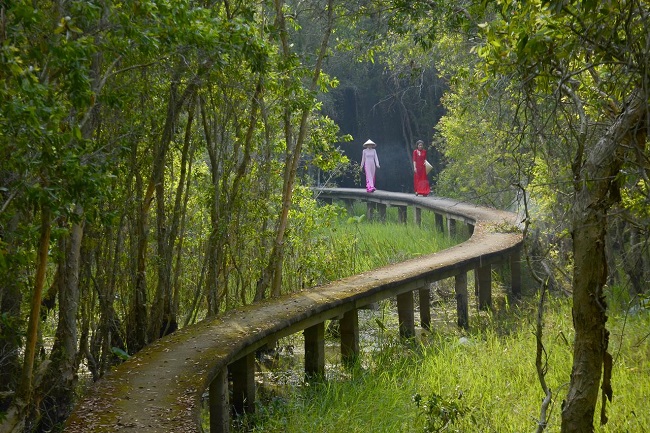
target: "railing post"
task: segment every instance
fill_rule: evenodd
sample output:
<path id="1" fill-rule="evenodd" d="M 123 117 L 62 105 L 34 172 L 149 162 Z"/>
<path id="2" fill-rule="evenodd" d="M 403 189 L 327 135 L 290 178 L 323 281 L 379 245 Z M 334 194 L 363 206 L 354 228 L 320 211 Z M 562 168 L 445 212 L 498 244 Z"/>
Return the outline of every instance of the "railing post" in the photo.
<path id="1" fill-rule="evenodd" d="M 345 313 L 339 322 L 339 327 L 341 342 L 341 351 L 342 363 L 347 366 L 354 364 L 359 354 L 359 336 L 358 313 L 358 309 L 354 309 L 346 313 Z"/>
<path id="2" fill-rule="evenodd" d="M 491 306 L 491 267 L 488 263 L 488 265 L 479 266 L 475 271 L 475 277 L 478 283 L 478 306 L 479 310 L 488 310 Z"/>
<path id="3" fill-rule="evenodd" d="M 343 199 L 345 207 L 348 213 L 348 214 L 352 215 L 354 208 L 354 200 L 350 199 Z"/>
<path id="4" fill-rule="evenodd" d="M 451 237 L 456 235 L 456 220 L 453 219 L 449 217 L 447 217 L 447 232 L 450 237 Z"/>
<path id="5" fill-rule="evenodd" d="M 457 322 L 459 327 L 467 329 L 469 326 L 468 295 L 467 282 L 467 273 L 464 272 L 455 276 L 455 294 L 457 306 Z"/>
<path id="6" fill-rule="evenodd" d="M 213 380 L 210 384 L 209 391 L 210 433 L 229 433 L 230 421 L 230 411 L 228 393 L 229 395 L 228 384 L 228 369 L 224 368 Z"/>
<path id="7" fill-rule="evenodd" d="M 398 222 L 401 223 L 406 224 L 407 222 L 407 207 L 405 206 L 397 206 L 398 212 Z"/>
<path id="8" fill-rule="evenodd" d="M 387 207 L 385 204 L 379 203 L 377 205 L 379 216 L 380 221 L 384 222 L 386 221 L 386 217 Z"/>
<path id="9" fill-rule="evenodd" d="M 521 295 L 521 253 L 520 249 L 516 249 L 510 256 L 511 283 L 511 292 L 514 298 L 519 298 Z"/>
<path id="10" fill-rule="evenodd" d="M 305 378 L 309 381 L 324 377 L 325 369 L 325 355 L 324 351 L 325 333 L 324 321 L 304 330 L 305 358 Z"/>
<path id="11" fill-rule="evenodd" d="M 443 233 L 444 231 L 444 224 L 443 215 L 438 213 L 434 213 L 435 219 L 435 225 L 436 229 L 438 232 Z"/>
<path id="12" fill-rule="evenodd" d="M 398 314 L 400 337 L 405 338 L 411 338 L 415 336 L 413 292 L 410 291 L 397 296 L 397 302 Z"/>
<path id="13" fill-rule="evenodd" d="M 431 330 L 431 323 L 430 300 L 430 289 L 428 285 L 426 287 L 419 289 L 418 295 L 419 295 L 420 317 L 420 321 L 422 329 Z"/>
<path id="14" fill-rule="evenodd" d="M 372 221 L 374 218 L 377 203 L 369 201 L 368 200 L 367 205 L 366 217 L 368 221 Z"/>
<path id="15" fill-rule="evenodd" d="M 255 353 L 253 352 L 235 361 L 229 365 L 229 371 L 231 375 L 233 385 L 232 402 L 235 413 L 240 414 L 254 412 L 255 404 Z"/>
<path id="16" fill-rule="evenodd" d="M 422 209 L 418 207 L 416 207 L 415 210 L 415 223 L 419 226 L 421 226 L 422 219 L 421 218 Z"/>

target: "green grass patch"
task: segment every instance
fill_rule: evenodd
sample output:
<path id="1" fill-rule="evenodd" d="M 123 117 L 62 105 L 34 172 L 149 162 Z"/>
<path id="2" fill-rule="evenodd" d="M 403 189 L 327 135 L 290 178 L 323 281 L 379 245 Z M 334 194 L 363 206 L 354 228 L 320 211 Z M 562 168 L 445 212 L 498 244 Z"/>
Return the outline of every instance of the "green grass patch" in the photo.
<path id="1" fill-rule="evenodd" d="M 423 332 L 416 341 L 405 343 L 399 340 L 394 305 L 384 300 L 378 311 L 360 320 L 362 353 L 359 362 L 353 369 L 344 369 L 330 359 L 327 380 L 309 385 L 301 380 L 301 359 L 284 364 L 284 374 L 292 379 L 271 388 L 259 387 L 256 413 L 235 419 L 233 432 L 320 432 L 325 433 L 386 432 L 475 432 L 515 433 L 536 431 L 543 396 L 535 367 L 536 346 L 535 335 L 537 300 L 529 299 L 512 305 L 498 289 L 493 295 L 495 309 L 489 312 L 472 313 L 468 332 L 454 327 L 455 307 L 453 296 L 436 300 L 432 313 L 439 318 L 432 332 Z M 436 231 L 433 213 L 422 212 L 422 225 L 399 223 L 397 209 L 388 208 L 384 223 L 367 221 L 365 205 L 355 204 L 325 236 L 329 243 L 331 262 L 326 264 L 332 280 L 447 248 L 467 238 L 469 234 L 461 225 L 457 238 L 451 239 Z M 601 427 L 594 422 L 596 432 L 609 433 L 650 432 L 650 412 L 647 407 L 650 385 L 650 311 L 639 308 L 630 315 L 621 291 L 613 290 L 610 296 L 610 351 L 614 358 L 613 378 L 614 398 L 608 406 L 609 423 Z M 574 336 L 569 299 L 550 298 L 545 308 L 543 335 L 547 366 L 546 382 L 553 392 L 546 432 L 560 432 L 562 402 L 567 392 L 572 364 L 572 343 Z M 446 280 L 439 283 L 434 291 L 450 291 Z M 337 338 L 332 338 L 329 345 L 336 357 Z"/>
<path id="2" fill-rule="evenodd" d="M 405 224 L 398 221 L 398 208 L 388 207 L 384 221 L 372 220 L 367 217 L 365 204 L 356 202 L 353 207 L 344 213 L 335 227 L 328 228 L 327 235 L 331 242 L 331 257 L 336 261 L 337 265 L 330 268 L 340 270 L 338 274 L 330 276 L 332 280 L 374 269 L 389 264 L 399 262 L 446 249 L 467 239 L 469 235 L 466 229 L 460 230 L 453 239 L 435 229 L 434 213 L 423 211 L 421 225 L 416 225 L 412 220 Z"/>
<path id="3" fill-rule="evenodd" d="M 535 432 L 543 395 L 537 379 L 535 367 L 535 303 L 513 306 L 510 313 L 518 318 L 519 327 L 513 327 L 510 320 L 506 330 L 495 320 L 488 320 L 465 335 L 451 331 L 424 333 L 418 343 L 402 344 L 395 338 L 385 344 L 382 350 L 365 354 L 366 359 L 350 372 L 346 380 L 330 380 L 321 384 L 288 387 L 258 406 L 256 414 L 238 420 L 238 431 L 261 432 L 424 432 L 441 431 L 464 432 Z M 613 383 L 614 397 L 608 408 L 609 423 L 604 426 L 596 426 L 596 432 L 647 432 L 650 425 L 650 414 L 647 410 L 648 390 L 650 386 L 650 313 L 645 311 L 632 315 L 614 315 L 608 322 L 611 335 L 610 350 L 614 357 Z M 544 342 L 548 357 L 547 383 L 552 389 L 554 398 L 551 406 L 547 432 L 560 432 L 560 407 L 567 390 L 571 368 L 573 331 L 569 301 L 554 299 L 548 305 L 544 319 Z M 440 416 L 454 418 L 448 424 L 440 423 Z"/>

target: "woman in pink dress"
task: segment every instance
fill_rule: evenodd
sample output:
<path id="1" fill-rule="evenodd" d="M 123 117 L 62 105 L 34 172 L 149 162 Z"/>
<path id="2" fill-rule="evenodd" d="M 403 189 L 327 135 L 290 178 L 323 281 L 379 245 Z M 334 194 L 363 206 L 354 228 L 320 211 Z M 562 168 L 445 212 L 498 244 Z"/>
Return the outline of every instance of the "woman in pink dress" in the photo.
<path id="1" fill-rule="evenodd" d="M 413 152 L 414 183 L 414 188 L 416 196 L 420 195 L 425 196 L 429 195 L 430 191 L 430 187 L 426 170 L 425 164 L 427 153 L 424 147 L 424 143 L 422 140 L 418 140 L 416 144 L 417 148 Z"/>
<path id="2" fill-rule="evenodd" d="M 372 140 L 368 140 L 363 145 L 364 149 L 362 153 L 361 170 L 365 170 L 366 182 L 366 189 L 370 194 L 376 190 L 375 185 L 376 169 L 380 168 L 379 162 L 376 150 L 376 144 Z"/>

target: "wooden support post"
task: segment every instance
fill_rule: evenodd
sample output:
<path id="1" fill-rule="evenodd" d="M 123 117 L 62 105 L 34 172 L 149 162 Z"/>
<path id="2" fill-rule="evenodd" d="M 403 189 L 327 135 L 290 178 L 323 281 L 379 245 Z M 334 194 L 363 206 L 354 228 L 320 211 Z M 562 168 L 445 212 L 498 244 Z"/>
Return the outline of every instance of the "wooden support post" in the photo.
<path id="1" fill-rule="evenodd" d="M 475 273 L 478 284 L 478 306 L 479 310 L 488 310 L 491 306 L 491 267 L 488 263 L 488 265 L 480 266 L 476 269 Z"/>
<path id="2" fill-rule="evenodd" d="M 444 231 L 444 226 L 443 215 L 441 214 L 435 213 L 435 226 L 437 231 L 441 233 L 445 232 Z"/>
<path id="3" fill-rule="evenodd" d="M 305 358 L 305 376 L 307 381 L 318 380 L 324 376 L 325 370 L 325 329 L 324 322 L 320 323 L 304 330 Z"/>
<path id="4" fill-rule="evenodd" d="M 354 200 L 350 199 L 343 199 L 345 207 L 349 215 L 351 215 L 353 214 L 354 206 Z"/>
<path id="5" fill-rule="evenodd" d="M 410 291 L 403 294 L 397 295 L 397 302 L 398 314 L 400 337 L 405 338 L 411 338 L 415 336 L 414 313 L 414 309 L 413 292 Z"/>
<path id="6" fill-rule="evenodd" d="M 367 204 L 367 208 L 366 217 L 368 221 L 372 221 L 374 218 L 377 205 L 375 202 L 372 202 L 368 201 Z"/>
<path id="7" fill-rule="evenodd" d="M 386 217 L 387 207 L 385 204 L 380 204 L 382 203 L 378 204 L 377 205 L 379 216 L 380 221 L 384 222 L 386 221 Z"/>
<path id="8" fill-rule="evenodd" d="M 253 352 L 235 361 L 229 365 L 229 370 L 232 380 L 233 385 L 232 402 L 233 408 L 236 414 L 253 413 L 255 406 L 255 353 Z"/>
<path id="9" fill-rule="evenodd" d="M 420 317 L 420 321 L 422 329 L 431 330 L 431 322 L 430 299 L 430 290 L 427 284 L 427 287 L 421 288 L 418 293 L 419 297 Z"/>
<path id="10" fill-rule="evenodd" d="M 421 212 L 422 214 L 422 209 L 418 207 L 416 207 L 415 210 L 415 223 L 419 226 L 421 226 L 422 221 Z"/>
<path id="11" fill-rule="evenodd" d="M 474 224 L 467 223 L 468 230 L 469 236 L 472 236 L 474 231 Z"/>
<path id="12" fill-rule="evenodd" d="M 407 224 L 407 207 L 405 206 L 397 206 L 398 212 L 398 219 L 399 223 Z"/>
<path id="13" fill-rule="evenodd" d="M 455 276 L 455 294 L 457 306 L 457 322 L 459 327 L 466 329 L 469 327 L 468 295 L 467 282 L 467 273 L 464 272 Z"/>
<path id="14" fill-rule="evenodd" d="M 349 366 L 355 363 L 359 355 L 359 335 L 358 310 L 355 309 L 344 314 L 342 318 L 339 322 L 340 335 L 341 341 L 341 355 L 343 364 Z"/>
<path id="15" fill-rule="evenodd" d="M 228 377 L 227 368 L 224 368 L 213 380 L 210 384 L 209 389 L 209 403 L 210 433 L 229 433 L 230 421 L 230 415 L 228 381 Z"/>
<path id="16" fill-rule="evenodd" d="M 451 218 L 447 217 L 447 232 L 450 237 L 455 236 L 456 234 L 456 220 L 455 220 Z"/>
<path id="17" fill-rule="evenodd" d="M 510 255 L 511 286 L 511 293 L 513 297 L 518 298 L 521 296 L 521 251 L 518 249 Z"/>

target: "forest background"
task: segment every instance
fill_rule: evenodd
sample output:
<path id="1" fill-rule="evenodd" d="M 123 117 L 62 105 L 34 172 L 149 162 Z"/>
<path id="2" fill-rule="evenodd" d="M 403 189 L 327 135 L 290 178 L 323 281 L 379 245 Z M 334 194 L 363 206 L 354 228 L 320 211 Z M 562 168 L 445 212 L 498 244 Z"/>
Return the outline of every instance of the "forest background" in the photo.
<path id="1" fill-rule="evenodd" d="M 527 237 L 525 255 L 537 289 L 573 296 L 574 366 L 562 418 L 562 431 L 592 431 L 599 388 L 610 399 L 606 290 L 611 284 L 626 287 L 631 305 L 647 299 L 650 268 L 648 246 L 648 70 L 650 51 L 649 7 L 644 1 L 447 1 L 443 0 L 295 1 L 16 1 L 0 2 L 0 395 L 1 431 L 49 431 L 64 421 L 75 399 L 81 365 L 96 380 L 120 360 L 174 330 L 245 303 L 309 287 L 326 280 L 335 264 L 326 258 L 327 244 L 319 232 L 334 218 L 334 209 L 317 207 L 311 185 L 361 186 L 358 167 L 362 143 L 369 137 L 379 144 L 379 189 L 411 191 L 410 153 L 417 138 L 429 143 L 429 155 L 436 168 L 436 194 L 521 212 Z"/>

